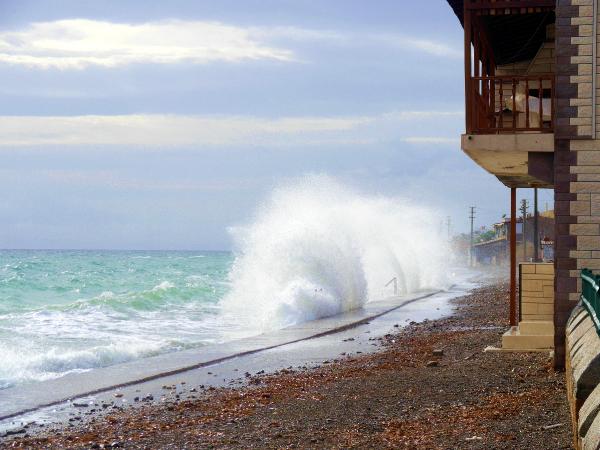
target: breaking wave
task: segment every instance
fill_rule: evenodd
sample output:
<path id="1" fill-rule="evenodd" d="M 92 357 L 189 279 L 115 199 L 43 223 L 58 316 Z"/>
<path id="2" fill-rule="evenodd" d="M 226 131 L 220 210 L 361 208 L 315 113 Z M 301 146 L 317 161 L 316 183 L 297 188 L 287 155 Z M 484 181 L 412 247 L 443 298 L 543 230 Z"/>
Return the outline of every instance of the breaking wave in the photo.
<path id="1" fill-rule="evenodd" d="M 237 255 L 230 273 L 231 291 L 221 302 L 224 313 L 242 317 L 257 328 L 264 331 L 337 314 L 361 307 L 368 301 L 392 295 L 392 286 L 384 287 L 391 279 L 396 278 L 399 294 L 411 293 L 421 289 L 446 286 L 445 265 L 449 250 L 438 232 L 439 223 L 432 212 L 402 199 L 360 194 L 325 176 L 308 176 L 288 185 L 276 189 L 266 203 L 261 206 L 252 225 L 231 229 L 237 248 Z"/>

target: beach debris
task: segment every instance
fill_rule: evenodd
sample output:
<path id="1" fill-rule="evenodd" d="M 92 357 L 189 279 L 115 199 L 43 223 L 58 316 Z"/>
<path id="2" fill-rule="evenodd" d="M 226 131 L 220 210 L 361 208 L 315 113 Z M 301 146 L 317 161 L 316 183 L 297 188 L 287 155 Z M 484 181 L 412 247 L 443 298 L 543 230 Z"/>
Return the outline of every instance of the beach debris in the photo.
<path id="1" fill-rule="evenodd" d="M 429 360 L 426 364 L 427 367 L 437 367 L 439 365 L 438 361 L 432 360 L 430 362 Z"/>
<path id="2" fill-rule="evenodd" d="M 560 427 L 564 425 L 564 423 L 558 423 L 554 424 L 541 427 L 543 428 L 541 429 L 545 431 L 555 429 Z"/>
<path id="3" fill-rule="evenodd" d="M 144 396 L 143 400 L 146 401 L 150 401 L 154 400 L 154 398 L 152 394 L 149 393 L 145 396 Z"/>
<path id="4" fill-rule="evenodd" d="M 117 398 L 119 398 L 123 397 L 124 394 L 119 392 L 117 393 L 116 393 L 113 395 Z"/>
<path id="5" fill-rule="evenodd" d="M 89 407 L 89 405 L 88 403 L 80 402 L 74 402 L 71 404 L 75 407 L 81 408 L 85 408 Z"/>
<path id="6" fill-rule="evenodd" d="M 443 356 L 444 354 L 444 350 L 442 349 L 435 349 L 432 351 L 432 355 L 435 356 Z"/>
<path id="7" fill-rule="evenodd" d="M 464 440 L 469 441 L 483 440 L 483 438 L 479 436 L 471 436 L 473 437 L 469 437 Z"/>

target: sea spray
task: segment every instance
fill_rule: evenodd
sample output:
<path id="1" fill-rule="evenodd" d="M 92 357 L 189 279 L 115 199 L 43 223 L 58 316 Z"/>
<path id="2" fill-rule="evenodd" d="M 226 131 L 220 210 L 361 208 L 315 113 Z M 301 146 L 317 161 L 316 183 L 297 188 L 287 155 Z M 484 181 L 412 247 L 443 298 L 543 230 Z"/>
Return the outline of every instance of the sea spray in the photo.
<path id="1" fill-rule="evenodd" d="M 326 176 L 308 176 L 289 184 L 275 189 L 268 201 L 260 207 L 252 225 L 231 229 L 237 248 L 237 255 L 230 274 L 231 290 L 221 303 L 225 314 L 239 317 L 259 331 L 266 331 L 355 309 L 369 301 L 390 295 L 392 291 L 384 289 L 387 282 L 396 277 L 399 294 L 411 293 L 423 288 L 444 287 L 447 283 L 445 266 L 449 250 L 437 230 L 435 217 L 432 212 L 402 199 L 361 194 Z"/>
<path id="2" fill-rule="evenodd" d="M 403 200 L 360 194 L 326 177 L 311 176 L 278 188 L 259 209 L 251 225 L 234 230 L 238 250 L 236 259 L 228 252 L 54 251 L 3 250 L 0 256 L 0 389 L 145 357 L 222 342 L 361 307 L 367 301 L 391 295 L 393 286 L 383 286 L 395 276 L 401 292 L 411 292 L 422 288 L 444 286 L 446 247 L 437 233 L 439 223 L 430 212 Z"/>

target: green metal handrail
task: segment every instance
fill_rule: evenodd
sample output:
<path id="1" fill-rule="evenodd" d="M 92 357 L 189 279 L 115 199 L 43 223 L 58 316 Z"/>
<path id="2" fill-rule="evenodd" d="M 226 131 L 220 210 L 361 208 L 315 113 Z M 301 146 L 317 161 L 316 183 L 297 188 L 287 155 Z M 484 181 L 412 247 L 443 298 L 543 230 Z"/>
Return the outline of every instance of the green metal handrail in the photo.
<path id="1" fill-rule="evenodd" d="M 587 310 L 595 325 L 598 334 L 600 335 L 600 321 L 598 317 L 600 313 L 600 296 L 599 292 L 600 288 L 600 275 L 594 275 L 589 269 L 583 269 L 581 273 L 582 285 L 581 302 Z"/>

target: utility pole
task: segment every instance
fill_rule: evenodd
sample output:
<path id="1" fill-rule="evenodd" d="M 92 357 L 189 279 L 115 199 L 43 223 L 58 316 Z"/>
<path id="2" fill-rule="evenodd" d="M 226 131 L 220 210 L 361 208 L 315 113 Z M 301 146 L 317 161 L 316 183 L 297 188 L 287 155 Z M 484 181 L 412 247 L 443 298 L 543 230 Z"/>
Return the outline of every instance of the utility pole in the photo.
<path id="1" fill-rule="evenodd" d="M 451 217 L 449 216 L 448 215 L 446 219 L 447 229 L 447 236 L 449 242 L 451 238 Z"/>
<path id="2" fill-rule="evenodd" d="M 470 241 L 469 262 L 469 267 L 473 267 L 473 256 L 474 234 L 474 227 L 475 211 L 476 207 L 471 205 L 470 210 L 470 216 L 469 214 L 470 222 Z"/>
<path id="3" fill-rule="evenodd" d="M 523 260 L 525 261 L 527 260 L 526 243 L 526 223 L 528 206 L 528 202 L 526 199 L 522 199 L 521 203 L 521 207 L 520 210 L 522 214 L 522 232 L 523 254 Z"/>

